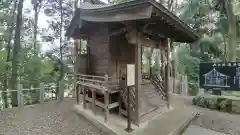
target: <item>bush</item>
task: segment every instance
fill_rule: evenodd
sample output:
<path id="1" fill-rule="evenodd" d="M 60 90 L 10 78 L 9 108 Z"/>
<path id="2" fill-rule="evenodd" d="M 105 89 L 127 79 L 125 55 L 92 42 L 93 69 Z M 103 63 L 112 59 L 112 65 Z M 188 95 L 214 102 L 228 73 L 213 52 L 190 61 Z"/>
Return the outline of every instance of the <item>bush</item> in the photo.
<path id="1" fill-rule="evenodd" d="M 193 105 L 201 106 L 202 107 L 211 109 L 216 110 L 218 110 L 226 112 L 232 112 L 232 100 L 230 99 L 223 98 L 219 96 L 209 95 L 201 95 L 194 97 L 192 101 Z"/>
<path id="2" fill-rule="evenodd" d="M 213 109 L 218 109 L 219 105 L 218 106 L 217 98 L 212 98 L 214 99 L 209 99 L 209 104 L 208 108 Z"/>
<path id="3" fill-rule="evenodd" d="M 220 104 L 220 110 L 226 112 L 232 112 L 232 100 L 230 99 L 224 99 L 226 100 L 222 100 L 222 102 Z"/>
<path id="4" fill-rule="evenodd" d="M 194 83 L 188 83 L 188 94 L 192 96 L 196 96 L 198 92 L 198 87 L 197 82 L 192 82 Z"/>
<path id="5" fill-rule="evenodd" d="M 195 96 L 197 97 L 193 98 L 193 104 L 196 105 L 203 107 L 207 107 L 208 106 L 208 102 L 204 96 Z"/>

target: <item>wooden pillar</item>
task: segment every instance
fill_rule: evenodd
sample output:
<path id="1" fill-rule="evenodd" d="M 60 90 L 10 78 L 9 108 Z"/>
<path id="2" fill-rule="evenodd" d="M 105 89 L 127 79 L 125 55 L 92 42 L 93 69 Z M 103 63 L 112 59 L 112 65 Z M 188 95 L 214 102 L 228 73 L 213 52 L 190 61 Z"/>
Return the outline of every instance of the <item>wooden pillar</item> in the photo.
<path id="1" fill-rule="evenodd" d="M 121 112 L 122 104 L 121 92 L 119 92 L 118 95 L 118 99 L 119 107 L 118 112 L 119 116 L 121 116 Z"/>
<path id="2" fill-rule="evenodd" d="M 83 108 L 86 109 L 86 89 L 87 88 L 83 87 Z"/>
<path id="3" fill-rule="evenodd" d="M 107 122 L 108 121 L 109 113 L 109 107 L 108 109 L 109 105 L 109 95 L 108 91 L 105 91 L 104 94 L 104 108 L 105 112 L 104 121 Z"/>
<path id="4" fill-rule="evenodd" d="M 165 71 L 164 67 L 165 69 L 164 60 L 165 62 L 164 58 L 165 50 L 160 49 L 162 50 L 160 50 L 161 58 L 161 72 L 160 70 L 162 78 L 164 79 L 165 78 L 164 69 Z"/>
<path id="5" fill-rule="evenodd" d="M 86 74 L 91 75 L 92 73 L 91 59 L 91 54 L 89 46 L 87 44 L 87 63 L 86 61 L 87 65 Z"/>
<path id="6" fill-rule="evenodd" d="M 77 88 L 77 82 L 76 84 L 77 80 L 77 75 L 76 77 L 77 71 L 77 56 L 78 52 L 77 49 L 78 51 L 79 41 L 78 43 L 79 40 L 78 39 L 74 39 L 74 47 L 73 52 L 72 56 L 73 54 L 72 58 L 74 63 L 74 84 L 73 93 L 73 97 L 76 97 L 77 101 L 78 104 L 79 102 L 79 96 Z"/>
<path id="7" fill-rule="evenodd" d="M 77 105 L 80 101 L 80 95 L 79 95 L 80 93 L 79 88 L 80 90 L 79 86 L 80 85 L 76 83 L 77 81 L 77 74 L 79 73 L 80 59 L 81 44 L 81 40 L 79 38 L 75 38 L 74 41 L 74 50 L 73 54 L 74 68 L 74 86 L 73 93 L 73 97 L 76 97 L 77 101 Z"/>
<path id="8" fill-rule="evenodd" d="M 145 48 L 141 47 L 141 75 L 143 72 L 143 52 L 144 50 L 143 49 Z"/>
<path id="9" fill-rule="evenodd" d="M 135 89 L 136 107 L 136 116 L 135 114 L 136 118 L 136 124 L 139 125 L 140 119 L 140 101 L 139 103 L 140 99 L 139 95 L 141 88 L 141 44 L 139 39 L 140 33 L 137 33 L 138 37 L 137 35 L 137 44 L 135 44 L 135 54 L 134 52 L 135 56 L 134 60 L 135 62 L 135 87 L 136 91 Z"/>
<path id="10" fill-rule="evenodd" d="M 95 115 L 96 113 L 96 107 L 95 109 L 96 103 L 95 104 L 96 98 L 96 93 L 95 89 L 90 90 L 92 91 L 92 110 Z"/>
<path id="11" fill-rule="evenodd" d="M 167 38 L 165 44 L 166 42 L 166 47 L 167 45 L 166 50 L 166 61 L 167 61 L 165 69 L 165 86 L 166 96 L 167 106 L 169 109 L 169 93 L 168 95 L 169 91 L 169 87 L 170 83 L 169 85 L 170 71 L 170 65 L 169 67 L 170 63 L 169 55 L 170 53 L 170 39 Z"/>
<path id="12" fill-rule="evenodd" d="M 176 69 L 175 65 L 176 67 L 175 61 L 173 58 L 172 63 L 172 72 L 173 86 L 173 90 L 172 90 L 174 94 L 176 91 Z"/>

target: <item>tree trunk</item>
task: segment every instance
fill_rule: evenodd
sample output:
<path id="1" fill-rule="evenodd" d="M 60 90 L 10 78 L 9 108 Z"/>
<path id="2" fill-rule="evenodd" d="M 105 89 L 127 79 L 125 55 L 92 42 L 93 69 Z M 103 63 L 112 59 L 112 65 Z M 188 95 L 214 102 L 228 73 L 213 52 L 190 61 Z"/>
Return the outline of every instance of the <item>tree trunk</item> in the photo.
<path id="1" fill-rule="evenodd" d="M 74 10 L 76 10 L 78 7 L 79 0 L 75 0 L 74 6 Z"/>
<path id="2" fill-rule="evenodd" d="M 34 50 L 35 54 L 36 56 L 37 54 L 37 37 L 38 23 L 39 9 L 42 8 L 38 6 L 40 6 L 40 3 L 36 2 L 36 4 L 34 6 L 34 26 L 33 41 L 33 45 L 35 52 Z"/>
<path id="3" fill-rule="evenodd" d="M 63 55 L 62 48 L 63 50 L 62 43 L 62 32 L 63 18 L 63 13 L 62 4 L 62 0 L 60 0 L 60 4 L 59 2 L 60 6 L 60 58 L 62 61 L 63 57 L 62 59 Z"/>
<path id="4" fill-rule="evenodd" d="M 236 61 L 236 40 L 237 34 L 236 36 L 237 32 L 236 23 L 236 18 L 233 12 L 232 1 L 230 0 L 225 0 L 224 3 L 225 1 L 225 6 L 228 22 L 229 26 L 228 35 L 228 50 L 227 59 L 228 61 L 232 61 L 232 62 Z"/>
<path id="5" fill-rule="evenodd" d="M 60 38 L 59 42 L 60 46 L 60 58 L 61 62 L 63 59 L 63 55 L 62 48 L 63 50 L 62 41 L 62 32 L 63 18 L 62 2 L 62 1 L 63 0 L 60 0 L 59 4 L 60 6 Z M 59 83 L 62 79 L 61 75 L 63 75 L 63 68 L 60 68 L 60 76 L 57 81 L 56 95 L 58 95 L 59 91 L 59 86 L 60 88 Z"/>
<path id="6" fill-rule="evenodd" d="M 40 71 L 39 68 L 39 61 L 37 60 L 38 56 L 38 50 L 39 52 L 38 48 L 39 48 L 37 45 L 37 39 L 38 27 L 38 23 L 39 13 L 41 6 L 41 2 L 40 0 L 36 0 L 36 3 L 34 3 L 34 27 L 33 40 L 34 56 L 35 60 L 36 60 L 34 64 L 34 71 L 36 72 L 35 77 L 36 80 L 34 81 L 33 86 L 35 88 L 39 87 L 40 82 L 39 81 L 38 76 Z M 39 91 L 32 91 L 31 93 L 37 97 L 35 102 L 36 104 L 39 100 L 39 96 L 40 98 L 39 93 L 40 95 Z"/>
<path id="7" fill-rule="evenodd" d="M 8 85 L 8 73 L 9 67 L 8 62 L 10 61 L 11 45 L 12 36 L 14 25 L 14 19 L 16 15 L 17 1 L 17 0 L 14 2 L 14 6 L 11 14 L 12 18 L 11 19 L 11 24 L 9 28 L 8 27 L 9 31 L 9 35 L 7 43 L 7 53 L 6 64 L 6 68 L 5 66 L 6 72 L 4 74 L 4 80 L 3 84 L 4 88 L 4 91 L 7 91 Z M 4 99 L 4 104 L 5 108 L 8 108 L 8 100 L 7 93 L 2 93 L 3 101 Z"/>
<path id="8" fill-rule="evenodd" d="M 228 61 L 227 60 L 227 44 L 226 35 L 223 35 L 224 45 L 224 62 Z"/>
<path id="9" fill-rule="evenodd" d="M 18 72 L 19 58 L 19 54 L 21 47 L 21 35 L 22 19 L 22 12 L 23 4 L 23 0 L 19 0 L 17 14 L 17 18 L 15 34 L 15 40 L 13 49 L 12 54 L 12 70 L 11 85 L 11 89 L 15 90 L 17 89 L 18 79 Z M 17 97 L 17 92 L 15 91 L 16 92 L 12 92 L 12 101 L 11 103 L 13 107 L 18 106 Z"/>

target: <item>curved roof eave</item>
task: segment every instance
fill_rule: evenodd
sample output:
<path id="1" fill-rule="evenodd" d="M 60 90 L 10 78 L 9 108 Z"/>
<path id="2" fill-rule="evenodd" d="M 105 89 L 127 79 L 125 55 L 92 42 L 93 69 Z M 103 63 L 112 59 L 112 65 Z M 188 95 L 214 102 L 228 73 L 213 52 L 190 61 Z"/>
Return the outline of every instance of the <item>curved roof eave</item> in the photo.
<path id="1" fill-rule="evenodd" d="M 170 19 L 170 21 L 175 23 L 176 24 L 181 26 L 184 31 L 188 33 L 188 34 L 192 39 L 193 42 L 197 40 L 199 37 L 199 35 L 195 32 L 185 23 L 181 20 L 175 15 L 159 3 L 153 0 L 131 0 L 133 1 L 121 2 L 123 3 L 113 4 L 103 5 L 97 4 L 97 5 L 86 2 L 80 6 L 75 12 L 76 13 L 69 27 L 70 28 L 74 23 L 73 21 L 75 17 L 76 19 L 77 17 L 79 22 L 80 20 L 80 12 L 90 13 L 95 12 L 99 12 L 97 13 L 104 12 L 108 12 L 121 10 L 121 9 L 143 4 L 150 4 L 162 13 L 167 16 L 168 19 Z M 71 36 L 71 30 L 67 30 L 66 34 L 65 35 L 69 37 Z"/>

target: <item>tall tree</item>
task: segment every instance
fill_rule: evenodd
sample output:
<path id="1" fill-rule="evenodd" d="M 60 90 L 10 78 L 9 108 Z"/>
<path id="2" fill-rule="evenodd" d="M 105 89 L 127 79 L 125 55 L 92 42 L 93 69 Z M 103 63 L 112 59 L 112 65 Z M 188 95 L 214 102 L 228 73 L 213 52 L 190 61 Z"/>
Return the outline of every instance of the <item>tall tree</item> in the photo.
<path id="1" fill-rule="evenodd" d="M 232 3 L 233 5 L 233 0 L 223 0 L 224 2 L 224 6 L 227 17 L 229 27 L 228 32 L 228 50 L 227 57 L 228 61 L 236 61 L 236 49 L 237 45 L 236 47 L 237 30 L 237 26 L 236 26 L 237 24 L 236 17 L 233 12 L 233 8 Z"/>
<path id="2" fill-rule="evenodd" d="M 34 11 L 34 26 L 33 31 L 34 29 L 33 36 L 33 41 L 34 57 L 34 61 L 35 59 L 34 69 L 36 74 L 33 75 L 35 75 L 34 80 L 35 80 L 33 86 L 34 88 L 38 87 L 40 83 L 39 80 L 40 69 L 39 68 L 39 61 L 40 63 L 38 55 L 39 49 L 40 48 L 38 43 L 37 37 L 38 33 L 38 23 L 39 13 L 42 6 L 42 0 L 32 0 L 32 3 Z M 37 95 L 39 95 L 39 91 L 34 91 L 33 93 L 35 96 L 36 94 L 38 98 L 39 96 Z M 37 101 L 34 102 L 38 102 L 38 99 L 37 97 L 36 99 Z"/>
<path id="3" fill-rule="evenodd" d="M 74 8 L 74 7 L 78 6 L 75 4 L 77 3 L 73 1 L 61 0 L 54 0 L 50 2 L 48 2 L 50 3 L 46 6 L 44 11 L 46 15 L 51 17 L 54 18 L 47 22 L 49 22 L 49 30 L 50 28 L 53 32 L 53 34 L 51 35 L 45 36 L 48 37 L 51 41 L 58 40 L 59 42 L 59 57 L 62 61 L 63 57 L 64 51 L 67 47 L 69 44 L 65 37 L 64 39 L 63 36 L 63 32 L 67 27 L 70 23 L 71 18 L 73 14 Z M 57 81 L 57 85 L 58 85 L 60 80 L 61 80 L 64 73 L 64 72 L 61 67 L 60 70 L 60 75 L 58 80 Z M 58 89 L 57 90 L 58 92 Z"/>
<path id="4" fill-rule="evenodd" d="M 59 41 L 60 47 L 60 58 L 62 61 L 63 57 L 62 46 L 62 36 L 63 22 L 63 7 L 62 0 L 59 0 L 60 10 L 60 34 L 59 39 L 60 37 Z"/>
<path id="5" fill-rule="evenodd" d="M 62 29 L 63 25 L 63 6 L 62 8 L 63 4 L 62 6 L 62 0 L 59 0 L 60 12 L 60 31 L 59 40 L 59 44 L 60 48 L 59 46 L 60 51 L 59 49 L 60 53 L 60 60 L 63 60 L 63 51 L 62 36 L 62 31 L 63 27 Z M 56 89 L 56 94 L 58 94 L 60 89 L 59 90 L 60 85 L 60 81 L 62 80 L 59 80 L 63 78 L 59 78 L 57 81 L 57 85 L 58 87 Z M 63 68 L 60 68 L 60 74 L 63 75 Z"/>
<path id="6" fill-rule="evenodd" d="M 74 9 L 75 11 L 78 7 L 79 1 L 81 0 L 75 0 L 74 5 Z"/>
<path id="7" fill-rule="evenodd" d="M 227 22 L 227 26 L 224 27 L 227 27 L 227 60 L 230 61 L 236 61 L 236 50 L 237 44 L 236 46 L 237 30 L 237 24 L 236 15 L 234 14 L 234 10 L 233 5 L 237 4 L 235 0 L 213 0 L 208 0 L 208 4 L 212 10 L 215 10 L 220 12 L 220 16 L 219 17 L 225 18 Z M 212 2 L 213 4 L 211 4 Z"/>
<path id="8" fill-rule="evenodd" d="M 7 51 L 7 56 L 5 61 L 6 61 L 4 76 L 3 87 L 4 85 L 4 91 L 6 91 L 8 87 L 8 81 L 9 65 L 10 57 L 11 49 L 11 45 L 12 37 L 13 37 L 12 35 L 14 27 L 14 21 L 16 12 L 17 4 L 17 0 L 15 0 L 14 3 L 14 5 L 12 11 L 10 15 L 11 15 L 11 20 L 8 22 L 7 33 L 4 33 L 8 36 L 6 36 L 7 40 L 7 47 L 6 45 Z M 5 108 L 8 108 L 8 100 L 7 93 L 2 93 L 4 94 L 3 96 L 4 100 Z"/>
<path id="9" fill-rule="evenodd" d="M 23 4 L 23 0 L 19 0 L 17 8 L 17 18 L 15 34 L 15 40 L 12 53 L 12 68 L 11 85 L 11 89 L 15 90 L 17 89 L 18 79 L 18 74 L 19 58 L 19 54 L 21 47 L 21 35 L 22 19 L 22 12 Z M 15 92 L 12 92 L 12 101 L 11 103 L 13 107 L 17 106 L 17 92 L 13 91 Z"/>
<path id="10" fill-rule="evenodd" d="M 37 33 L 38 29 L 38 22 L 39 14 L 42 4 L 42 0 L 32 0 L 33 7 L 34 11 L 34 26 L 33 41 L 33 46 L 35 51 L 36 51 L 38 47 L 37 46 L 37 37 L 38 31 Z"/>

